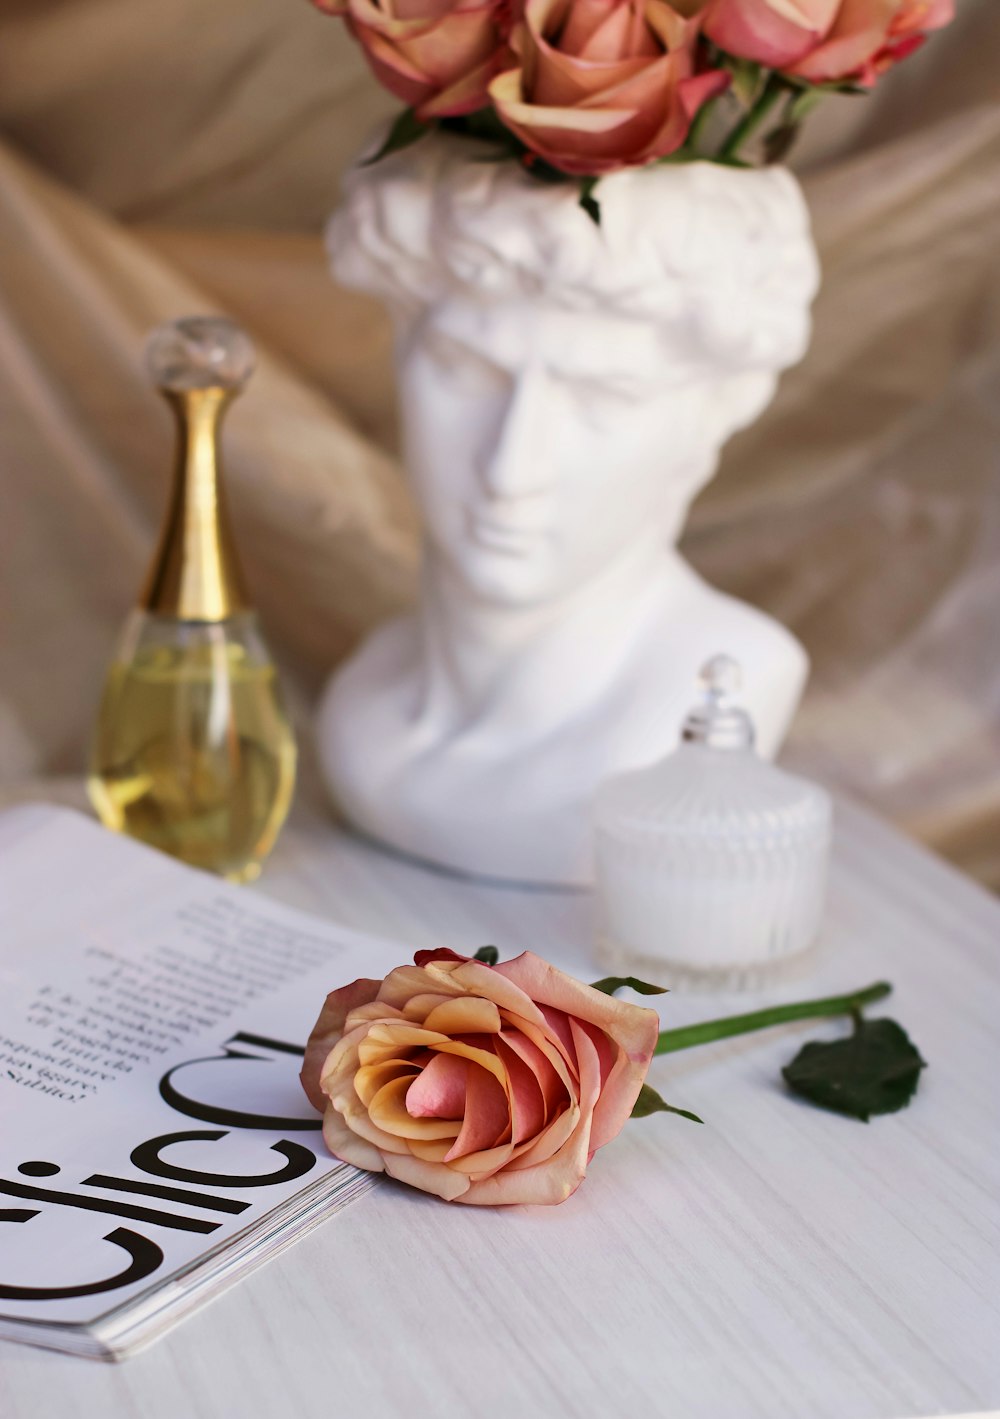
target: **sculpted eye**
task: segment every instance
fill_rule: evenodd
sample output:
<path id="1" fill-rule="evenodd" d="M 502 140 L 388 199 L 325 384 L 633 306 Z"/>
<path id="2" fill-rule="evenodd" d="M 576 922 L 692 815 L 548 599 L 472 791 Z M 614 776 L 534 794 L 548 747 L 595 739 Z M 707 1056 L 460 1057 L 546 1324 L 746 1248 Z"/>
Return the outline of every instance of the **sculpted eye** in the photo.
<path id="1" fill-rule="evenodd" d="M 635 406 L 643 400 L 642 391 L 624 383 L 609 383 L 602 381 L 588 381 L 576 380 L 568 383 L 583 420 L 591 425 L 598 426 L 622 417 L 622 412 Z"/>
<path id="2" fill-rule="evenodd" d="M 648 395 L 643 386 L 637 382 L 626 379 L 614 379 L 594 378 L 564 373 L 559 376 L 559 382 L 586 403 L 588 407 L 594 405 L 614 408 L 641 402 Z"/>
<path id="3" fill-rule="evenodd" d="M 425 338 L 424 348 L 441 370 L 452 381 L 474 386 L 492 385 L 503 381 L 505 377 L 503 372 L 468 346 L 440 332 L 433 332 Z"/>

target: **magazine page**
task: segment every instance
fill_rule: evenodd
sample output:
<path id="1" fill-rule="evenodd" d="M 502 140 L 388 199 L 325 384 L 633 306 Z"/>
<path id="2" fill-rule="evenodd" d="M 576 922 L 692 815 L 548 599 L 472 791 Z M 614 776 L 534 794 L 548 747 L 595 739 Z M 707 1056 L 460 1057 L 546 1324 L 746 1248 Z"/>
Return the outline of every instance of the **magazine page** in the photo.
<path id="1" fill-rule="evenodd" d="M 327 991 L 362 975 L 381 975 L 407 957 L 403 949 L 306 916 L 176 863 L 65 810 L 28 810 L 22 823 L 0 828 L 0 1304 L 0 1319 L 84 1325 L 166 1280 L 336 1170 L 359 1176 L 326 1154 L 319 1123 L 297 1083 L 302 1049 Z"/>

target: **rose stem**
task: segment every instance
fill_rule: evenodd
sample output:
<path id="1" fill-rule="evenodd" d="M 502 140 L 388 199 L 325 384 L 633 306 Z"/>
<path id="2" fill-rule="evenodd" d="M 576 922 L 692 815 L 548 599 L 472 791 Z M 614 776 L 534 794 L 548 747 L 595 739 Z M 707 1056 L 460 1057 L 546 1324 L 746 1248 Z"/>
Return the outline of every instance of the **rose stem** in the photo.
<path id="1" fill-rule="evenodd" d="M 865 1006 L 885 998 L 893 988 L 887 983 L 881 982 L 855 993 L 777 1006 L 754 1012 L 719 1019 L 660 1032 L 654 1055 L 660 1055 L 793 1021 L 855 1013 Z"/>
<path id="2" fill-rule="evenodd" d="M 740 149 L 745 142 L 764 120 L 778 99 L 784 87 L 779 77 L 772 74 L 754 105 L 736 125 L 725 140 L 717 155 L 717 160 L 723 161 L 736 159 Z"/>

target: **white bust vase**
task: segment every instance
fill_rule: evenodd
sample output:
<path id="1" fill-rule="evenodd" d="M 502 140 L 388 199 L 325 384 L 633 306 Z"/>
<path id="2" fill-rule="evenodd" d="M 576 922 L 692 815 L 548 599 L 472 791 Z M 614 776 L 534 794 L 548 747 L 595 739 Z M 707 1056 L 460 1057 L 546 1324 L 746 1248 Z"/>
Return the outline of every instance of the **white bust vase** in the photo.
<path id="1" fill-rule="evenodd" d="M 318 718 L 321 760 L 328 787 L 347 818 L 366 834 L 409 854 L 463 872 L 534 883 L 585 884 L 591 880 L 590 803 L 604 777 L 658 759 L 673 747 L 701 665 L 715 653 L 728 652 L 745 666 L 745 698 L 766 756 L 778 750 L 805 683 L 808 659 L 799 643 L 771 617 L 706 585 L 675 549 L 691 500 L 714 472 L 722 443 L 768 405 L 780 371 L 802 357 L 819 271 L 803 198 L 785 169 L 742 170 L 701 163 L 618 173 L 599 183 L 600 226 L 579 207 L 575 184 L 542 185 L 509 163 L 487 163 L 467 141 L 436 137 L 348 176 L 345 200 L 329 224 L 329 251 L 339 281 L 383 297 L 395 318 L 405 463 L 424 521 L 421 597 L 413 614 L 377 629 L 329 683 Z"/>

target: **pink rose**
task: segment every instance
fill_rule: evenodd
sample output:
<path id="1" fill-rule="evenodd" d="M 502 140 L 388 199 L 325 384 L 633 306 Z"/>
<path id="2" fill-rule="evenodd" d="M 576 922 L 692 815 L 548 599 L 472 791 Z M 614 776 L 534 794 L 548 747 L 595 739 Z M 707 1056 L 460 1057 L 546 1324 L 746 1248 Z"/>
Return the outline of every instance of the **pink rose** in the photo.
<path id="1" fill-rule="evenodd" d="M 733 56 L 754 60 L 793 76 L 816 83 L 848 80 L 871 86 L 882 71 L 921 45 L 927 33 L 948 24 L 954 16 L 954 0 L 793 0 L 711 0 L 704 13 L 704 32 L 722 49 Z"/>
<path id="2" fill-rule="evenodd" d="M 697 21 L 687 21 L 664 0 L 527 0 L 523 20 L 516 28 L 511 42 L 519 65 L 493 79 L 488 92 L 502 120 L 534 153 L 565 173 L 597 176 L 627 166 L 643 165 L 681 147 L 698 108 L 725 88 L 729 78 L 721 71 L 696 73 Z"/>
<path id="3" fill-rule="evenodd" d="M 402 0 L 312 0 L 324 12 L 343 16 L 356 39 L 360 42 L 373 72 L 381 84 L 414 109 L 421 120 L 466 114 L 487 104 L 487 86 L 506 56 L 500 25 L 501 5 L 497 0 Z"/>
<path id="4" fill-rule="evenodd" d="M 637 1101 L 657 1040 L 659 1026 L 656 1012 L 617 1000 L 558 971 L 530 952 L 494 967 L 442 950 L 417 952 L 414 965 L 396 968 L 382 981 L 361 979 L 330 994 L 309 1039 L 302 1075 L 303 1088 L 316 1107 L 324 1111 L 324 1138 L 333 1155 L 364 1169 L 382 1172 L 450 1201 L 484 1205 L 562 1202 L 576 1190 L 595 1151 L 617 1135 Z"/>

